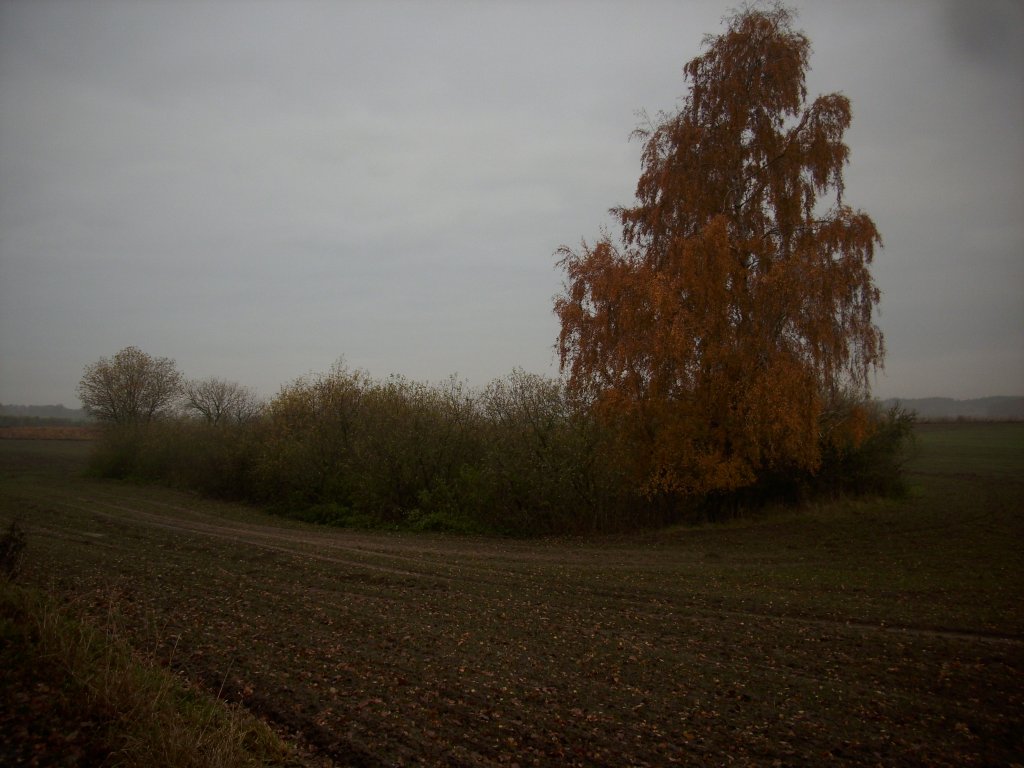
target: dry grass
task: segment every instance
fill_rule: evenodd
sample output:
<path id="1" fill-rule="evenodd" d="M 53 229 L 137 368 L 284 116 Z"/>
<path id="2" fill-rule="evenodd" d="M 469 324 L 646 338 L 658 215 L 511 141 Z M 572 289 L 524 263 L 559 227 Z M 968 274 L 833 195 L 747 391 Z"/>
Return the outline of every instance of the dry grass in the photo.
<path id="1" fill-rule="evenodd" d="M 137 654 L 124 640 L 117 612 L 112 606 L 104 627 L 97 628 L 76 618 L 74 606 L 60 606 L 39 592 L 4 582 L 0 587 L 0 649 L 5 687 L 0 715 L 5 737 L 0 740 L 0 763 L 48 764 L 47 759 L 59 759 L 60 765 L 93 765 L 99 759 L 104 766 L 226 767 L 288 764 L 290 750 L 265 724 L 237 705 L 226 705 Z"/>

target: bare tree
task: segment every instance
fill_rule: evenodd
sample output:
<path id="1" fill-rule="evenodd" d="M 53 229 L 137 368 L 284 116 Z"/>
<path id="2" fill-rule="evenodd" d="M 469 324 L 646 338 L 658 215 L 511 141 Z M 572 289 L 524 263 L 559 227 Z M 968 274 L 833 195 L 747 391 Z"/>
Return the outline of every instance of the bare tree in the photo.
<path id="1" fill-rule="evenodd" d="M 235 423 L 239 424 L 254 420 L 262 411 L 263 405 L 255 391 L 237 383 L 214 377 L 209 377 L 205 379 L 189 381 L 185 386 L 185 409 L 193 411 L 211 424 Z"/>
<path id="2" fill-rule="evenodd" d="M 123 349 L 111 358 L 101 358 L 96 362 L 86 366 L 78 386 L 78 394 L 86 412 L 98 420 L 116 424 L 147 422 L 171 414 L 182 392 L 182 376 L 172 359 L 151 356 L 134 346 L 130 346 Z"/>

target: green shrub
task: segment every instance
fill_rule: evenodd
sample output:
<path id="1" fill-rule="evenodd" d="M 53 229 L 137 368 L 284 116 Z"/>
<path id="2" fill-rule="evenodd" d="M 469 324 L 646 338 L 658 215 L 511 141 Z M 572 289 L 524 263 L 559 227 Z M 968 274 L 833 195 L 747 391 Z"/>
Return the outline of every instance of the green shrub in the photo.
<path id="1" fill-rule="evenodd" d="M 104 429 L 91 454 L 86 470 L 90 476 L 114 479 L 124 479 L 135 474 L 134 469 L 137 463 L 141 447 L 140 429 L 132 425 L 109 426 Z"/>
<path id="2" fill-rule="evenodd" d="M 824 451 L 821 468 L 811 482 L 817 494 L 834 495 L 864 495 L 901 496 L 907 492 L 903 468 L 913 444 L 915 415 L 898 406 L 883 411 L 875 404 L 866 404 L 867 424 L 866 435 L 859 441 L 827 445 Z"/>
<path id="3" fill-rule="evenodd" d="M 344 526 L 349 516 L 349 509 L 337 504 L 328 502 L 307 506 L 292 506 L 279 509 L 279 512 L 298 520 L 311 523 L 336 526 Z"/>

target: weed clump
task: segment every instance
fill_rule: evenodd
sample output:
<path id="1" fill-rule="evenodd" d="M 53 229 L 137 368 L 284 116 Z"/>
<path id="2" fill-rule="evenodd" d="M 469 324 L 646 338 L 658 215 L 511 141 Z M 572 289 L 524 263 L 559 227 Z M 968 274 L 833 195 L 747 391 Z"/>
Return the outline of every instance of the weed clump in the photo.
<path id="1" fill-rule="evenodd" d="M 0 572 L 6 580 L 13 581 L 20 572 L 26 546 L 26 535 L 17 520 L 12 520 L 3 534 L 0 538 Z"/>

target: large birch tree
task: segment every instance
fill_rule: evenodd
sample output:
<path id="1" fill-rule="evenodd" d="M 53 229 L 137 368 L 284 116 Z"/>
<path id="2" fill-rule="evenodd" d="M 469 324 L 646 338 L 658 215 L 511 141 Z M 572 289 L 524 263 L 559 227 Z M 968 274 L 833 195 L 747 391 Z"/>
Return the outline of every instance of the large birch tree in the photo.
<path id="1" fill-rule="evenodd" d="M 761 473 L 790 469 L 813 472 L 818 465 L 830 408 L 837 402 L 867 395 L 870 372 L 883 362 L 883 338 L 872 318 L 880 296 L 869 269 L 881 236 L 869 216 L 844 202 L 843 170 L 850 153 L 842 138 L 851 121 L 851 102 L 838 92 L 807 99 L 806 77 L 811 49 L 808 37 L 793 28 L 792 12 L 781 6 L 747 8 L 728 20 L 723 34 L 705 38 L 703 52 L 684 66 L 688 91 L 679 110 L 638 131 L 645 143 L 635 205 L 611 211 L 622 227 L 619 243 L 606 234 L 593 245 L 559 249 L 566 284 L 554 307 L 562 325 L 557 348 L 572 391 L 618 431 L 646 491 L 694 494 L 733 490 L 754 483 Z M 858 425 L 844 425 L 856 441 Z"/>

